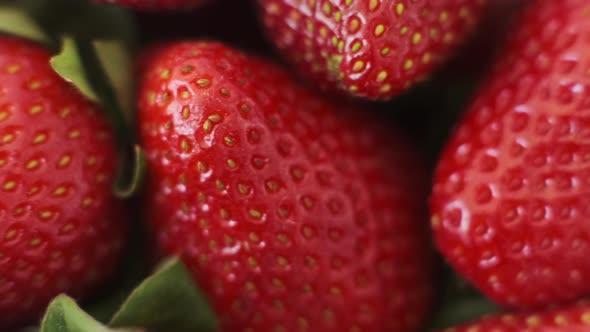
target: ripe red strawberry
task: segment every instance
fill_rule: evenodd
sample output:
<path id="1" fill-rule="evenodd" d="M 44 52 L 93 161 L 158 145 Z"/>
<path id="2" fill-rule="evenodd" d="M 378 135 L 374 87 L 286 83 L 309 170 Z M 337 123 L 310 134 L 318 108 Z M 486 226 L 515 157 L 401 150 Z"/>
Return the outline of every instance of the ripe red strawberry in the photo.
<path id="1" fill-rule="evenodd" d="M 586 301 L 580 301 L 577 304 L 559 308 L 535 312 L 527 312 L 512 314 L 506 313 L 485 317 L 479 320 L 456 327 L 446 329 L 444 332 L 494 332 L 498 331 L 507 332 L 521 332 L 525 331 L 534 332 L 582 332 L 590 330 L 590 302 Z"/>
<path id="2" fill-rule="evenodd" d="M 575 0 L 553 1 L 539 0 L 531 3 L 490 78 L 479 92 L 466 117 L 460 124 L 445 150 L 438 166 L 431 203 L 433 216 L 432 221 L 439 248 L 460 273 L 498 303 L 514 307 L 533 307 L 572 300 L 590 293 L 590 222 L 590 147 L 588 139 L 590 131 L 590 52 L 589 47 L 590 21 L 585 16 L 590 8 L 587 2 Z"/>
<path id="3" fill-rule="evenodd" d="M 347 112 L 347 106 L 329 103 L 313 93 L 295 84 L 286 72 L 271 64 L 216 43 L 186 42 L 165 46 L 145 56 L 139 98 L 139 117 L 141 133 L 151 169 L 149 217 L 159 243 L 167 254 L 180 254 L 220 315 L 222 331 L 292 331 L 309 329 L 315 331 L 412 331 L 424 320 L 432 293 L 429 242 L 423 222 L 425 174 L 412 150 L 394 133 L 384 133 L 368 122 L 366 112 L 359 119 Z"/>
<path id="4" fill-rule="evenodd" d="M 49 52 L 29 42 L 2 35 L 0 42 L 0 329 L 34 318 L 39 314 L 54 296 L 62 292 L 81 297 L 92 291 L 108 277 L 114 267 L 122 245 L 123 230 L 121 210 L 111 193 L 111 185 L 115 171 L 116 158 L 112 133 L 95 105 L 85 100 L 82 95 L 55 73 L 49 65 Z"/>
<path id="5" fill-rule="evenodd" d="M 298 71 L 325 89 L 336 90 L 360 97 L 375 99 L 389 99 L 411 86 L 418 80 L 425 78 L 461 42 L 477 21 L 486 0 L 422 0 L 418 1 L 346 0 L 258 0 L 261 6 L 263 21 L 271 38 L 286 57 L 298 67 Z"/>
<path id="6" fill-rule="evenodd" d="M 203 4 L 210 0 L 95 0 L 96 2 L 103 3 L 108 3 L 122 5 L 130 7 L 135 9 L 142 10 L 147 10 L 151 11 L 156 10 L 170 10 L 191 9 Z"/>

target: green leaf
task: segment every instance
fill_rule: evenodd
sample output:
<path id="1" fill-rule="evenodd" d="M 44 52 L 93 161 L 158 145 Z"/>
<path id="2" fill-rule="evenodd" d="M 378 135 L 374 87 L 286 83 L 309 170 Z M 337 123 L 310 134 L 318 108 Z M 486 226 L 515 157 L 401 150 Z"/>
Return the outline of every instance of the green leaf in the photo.
<path id="1" fill-rule="evenodd" d="M 474 288 L 465 280 L 458 275 L 449 265 L 445 264 L 444 267 L 444 289 L 442 293 L 442 302 L 433 317 L 432 324 L 432 328 L 440 329 L 457 325 L 479 318 L 487 314 L 497 312 L 500 308 L 489 300 L 482 294 Z"/>
<path id="2" fill-rule="evenodd" d="M 81 309 L 74 300 L 66 295 L 59 295 L 50 303 L 41 324 L 40 332 L 137 332 L 142 331 L 139 329 L 110 329 L 95 320 Z"/>
<path id="3" fill-rule="evenodd" d="M 155 274 L 145 280 L 141 285 L 137 287 L 115 315 L 109 325 L 113 327 L 128 326 L 140 326 L 158 331 L 192 332 L 197 331 L 201 332 L 214 331 L 217 325 L 215 316 L 204 297 L 196 287 L 191 276 L 179 259 L 173 258 L 164 262 Z"/>
<path id="4" fill-rule="evenodd" d="M 136 46 L 138 39 L 138 32 L 134 16 L 130 11 L 121 6 L 99 4 L 91 0 L 19 0 L 18 4 L 29 12 L 40 24 L 45 30 L 55 37 L 66 35 L 86 40 L 109 39 L 124 41 L 127 45 Z"/>
<path id="5" fill-rule="evenodd" d="M 55 42 L 66 36 L 61 53 L 51 60 L 53 67 L 63 78 L 71 82 L 89 99 L 99 102 L 110 120 L 120 146 L 130 145 L 134 132 L 131 126 L 134 106 L 132 64 L 130 51 L 138 46 L 138 30 L 134 14 L 122 6 L 99 4 L 92 0 L 18 0 L 17 4 L 33 17 Z"/>
<path id="6" fill-rule="evenodd" d="M 116 182 L 115 189 L 114 191 L 116 196 L 123 199 L 130 198 L 140 190 L 147 168 L 147 162 L 145 153 L 139 145 L 134 145 L 134 159 L 132 163 L 132 173 L 130 177 L 125 170 L 122 171 Z"/>
<path id="7" fill-rule="evenodd" d="M 89 99 L 100 103 L 111 122 L 120 146 L 128 145 L 134 134 L 130 126 L 133 110 L 133 86 L 132 63 L 129 50 L 137 44 L 138 36 L 134 16 L 120 6 L 98 4 L 90 0 L 19 0 L 18 4 L 34 17 L 37 22 L 54 38 L 63 38 L 61 52 L 51 59 L 51 65 L 58 74 L 73 84 Z"/>
<path id="8" fill-rule="evenodd" d="M 133 75 L 132 70 L 133 66 L 130 53 L 126 46 L 119 41 L 112 41 L 100 40 L 93 43 L 98 60 L 108 79 L 111 87 L 114 91 L 119 107 L 125 115 L 129 123 L 133 118 L 133 111 L 135 102 L 134 97 Z"/>
<path id="9" fill-rule="evenodd" d="M 135 157 L 129 162 L 128 153 L 131 139 L 134 135 L 130 125 L 133 105 L 132 76 L 130 72 L 131 62 L 128 51 L 120 42 L 110 41 L 100 41 L 92 42 L 68 37 L 64 38 L 61 52 L 52 58 L 50 62 L 54 70 L 63 78 L 74 85 L 83 95 L 96 102 L 100 103 L 102 109 L 110 120 L 121 149 L 121 170 L 115 188 L 115 192 L 119 198 L 129 198 L 139 189 L 145 170 L 145 158 L 142 151 L 137 146 L 134 151 Z M 129 114 L 126 120 L 124 114 Z"/>
<path id="10" fill-rule="evenodd" d="M 456 301 L 448 302 L 448 301 L 444 303 L 442 308 L 437 313 L 434 317 L 432 325 L 433 328 L 440 328 L 440 329 L 454 326 L 468 322 L 479 318 L 485 315 L 497 312 L 499 311 L 499 307 L 483 297 L 472 297 L 470 298 L 464 298 Z"/>
<path id="11" fill-rule="evenodd" d="M 117 137 L 117 142 L 119 146 L 125 146 L 129 144 L 131 139 L 134 135 L 132 129 L 126 119 L 118 103 L 117 96 L 108 76 L 100 63 L 96 49 L 92 41 L 82 39 L 80 40 L 76 39 L 76 44 L 82 65 L 88 81 L 91 87 L 101 104 L 103 110 L 109 119 Z"/>
<path id="12" fill-rule="evenodd" d="M 0 32 L 18 36 L 44 44 L 50 44 L 51 41 L 48 37 L 32 18 L 23 10 L 14 6 L 4 5 L 0 5 Z"/>
<path id="13" fill-rule="evenodd" d="M 74 39 L 67 37 L 63 39 L 61 52 L 51 58 L 50 62 L 53 69 L 63 78 L 78 88 L 81 93 L 91 100 L 98 101 L 98 97 L 88 79 L 78 47 Z"/>

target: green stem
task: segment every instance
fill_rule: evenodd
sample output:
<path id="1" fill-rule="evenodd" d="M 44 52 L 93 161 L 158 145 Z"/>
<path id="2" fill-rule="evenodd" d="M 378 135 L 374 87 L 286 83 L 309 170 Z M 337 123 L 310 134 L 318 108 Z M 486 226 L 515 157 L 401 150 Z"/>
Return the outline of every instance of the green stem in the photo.
<path id="1" fill-rule="evenodd" d="M 114 88 L 105 68 L 103 67 L 96 49 L 92 42 L 77 37 L 76 44 L 80 53 L 84 69 L 88 79 L 99 100 L 102 102 L 103 110 L 109 119 L 114 131 L 119 149 L 120 165 L 118 174 L 113 189 L 114 194 L 119 198 L 124 199 L 132 197 L 140 188 L 146 168 L 145 156 L 141 148 L 135 142 L 135 131 L 125 116 L 124 110 L 117 97 L 117 93 Z"/>
<path id="2" fill-rule="evenodd" d="M 115 133 L 117 140 L 119 146 L 130 147 L 132 144 L 134 132 L 125 119 L 123 111 L 118 103 L 116 93 L 112 87 L 108 77 L 99 60 L 94 47 L 91 42 L 84 40 L 76 39 L 76 43 L 78 47 L 85 70 L 89 81 L 102 103 L 103 109 L 110 121 Z"/>

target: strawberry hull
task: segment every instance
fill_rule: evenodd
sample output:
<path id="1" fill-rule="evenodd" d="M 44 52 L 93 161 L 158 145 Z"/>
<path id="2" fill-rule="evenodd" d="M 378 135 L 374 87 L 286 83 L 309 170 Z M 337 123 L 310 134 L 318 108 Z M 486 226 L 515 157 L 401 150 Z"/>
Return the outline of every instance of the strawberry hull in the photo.
<path id="1" fill-rule="evenodd" d="M 431 253 L 424 219 L 426 186 L 423 167 L 409 145 L 395 133 L 387 133 L 347 106 L 328 101 L 294 83 L 287 73 L 273 65 L 216 43 L 186 42 L 161 46 L 143 58 L 139 99 L 139 119 L 141 135 L 151 167 L 148 204 L 150 224 L 164 254 L 179 254 L 190 268 L 219 315 L 223 331 L 265 331 L 309 329 L 316 331 L 415 331 L 424 321 L 432 298 Z"/>

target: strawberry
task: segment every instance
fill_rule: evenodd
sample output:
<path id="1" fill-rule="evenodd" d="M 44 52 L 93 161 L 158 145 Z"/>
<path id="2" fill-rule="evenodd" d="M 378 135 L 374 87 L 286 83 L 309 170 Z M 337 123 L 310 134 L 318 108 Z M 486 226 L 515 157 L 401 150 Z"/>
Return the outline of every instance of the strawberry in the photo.
<path id="1" fill-rule="evenodd" d="M 264 24 L 270 37 L 286 57 L 298 67 L 299 72 L 323 88 L 369 99 L 390 99 L 430 74 L 436 66 L 456 48 L 476 23 L 486 0 L 422 0 L 418 1 L 346 0 L 259 0 Z"/>
<path id="2" fill-rule="evenodd" d="M 580 332 L 587 331 L 590 327 L 590 302 L 586 301 L 581 301 L 577 303 L 566 307 L 555 308 L 534 312 L 525 312 L 513 314 L 508 313 L 489 316 L 483 318 L 477 321 L 468 323 L 461 326 L 446 329 L 444 332 L 494 332 L 498 331 L 509 332 L 520 332 L 524 331 L 537 332 L 549 332 L 553 331 L 566 332 Z"/>
<path id="3" fill-rule="evenodd" d="M 576 0 L 552 1 L 537 0 L 530 4 L 489 78 L 479 92 L 444 151 L 437 168 L 431 201 L 432 223 L 438 246 L 451 264 L 465 277 L 496 302 L 506 306 L 528 308 L 569 301 L 590 293 L 590 284 L 586 282 L 590 276 L 590 224 L 588 220 L 590 213 L 590 147 L 587 140 L 590 132 L 590 89 L 588 36 L 590 32 L 590 23 L 585 16 L 590 8 L 587 2 Z"/>
<path id="4" fill-rule="evenodd" d="M 141 10 L 155 11 L 158 10 L 170 10 L 191 9 L 203 4 L 210 0 L 95 0 L 96 2 L 103 3 L 107 3 L 121 5 L 130 7 L 134 9 Z"/>
<path id="5" fill-rule="evenodd" d="M 30 42 L 3 35 L 0 39 L 0 313 L 0 329 L 37 317 L 55 295 L 65 292 L 77 297 L 83 297 L 95 289 L 111 274 L 121 250 L 123 238 L 122 210 L 111 193 L 116 158 L 113 135 L 96 106 L 87 101 L 82 95 L 53 71 L 49 64 L 50 53 L 41 47 Z"/>
<path id="6" fill-rule="evenodd" d="M 425 200 L 425 174 L 415 153 L 397 133 L 388 133 L 367 121 L 366 114 L 353 113 L 348 106 L 329 102 L 293 82 L 288 73 L 274 65 L 220 44 L 196 41 L 164 45 L 144 55 L 139 94 L 139 119 L 141 136 L 151 168 L 148 214 L 156 238 L 164 253 L 182 257 L 219 315 L 223 331 L 406 331 L 414 330 L 423 322 L 432 294 L 429 244 L 427 229 L 423 223 Z"/>

